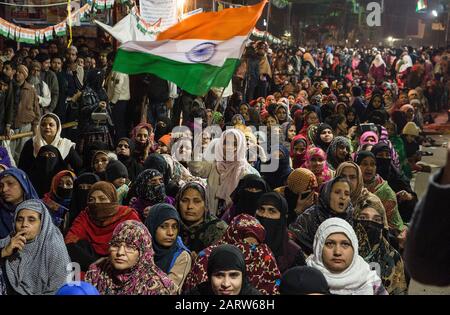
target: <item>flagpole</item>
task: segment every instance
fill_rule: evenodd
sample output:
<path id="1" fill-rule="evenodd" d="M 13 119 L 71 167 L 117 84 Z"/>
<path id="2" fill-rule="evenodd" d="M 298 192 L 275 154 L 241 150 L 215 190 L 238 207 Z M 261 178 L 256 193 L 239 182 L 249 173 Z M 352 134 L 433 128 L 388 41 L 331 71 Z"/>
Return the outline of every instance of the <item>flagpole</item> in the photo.
<path id="1" fill-rule="evenodd" d="M 219 97 L 216 102 L 214 109 L 214 112 L 216 112 L 221 101 L 223 97 L 224 92 L 226 88 L 227 87 L 223 87 L 222 91 Z"/>

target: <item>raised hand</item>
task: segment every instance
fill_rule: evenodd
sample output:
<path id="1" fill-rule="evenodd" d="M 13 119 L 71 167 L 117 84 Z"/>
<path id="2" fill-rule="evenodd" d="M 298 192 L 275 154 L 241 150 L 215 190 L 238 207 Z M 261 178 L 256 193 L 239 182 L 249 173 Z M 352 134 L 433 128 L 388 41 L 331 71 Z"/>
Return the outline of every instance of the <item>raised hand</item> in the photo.
<path id="1" fill-rule="evenodd" d="M 9 243 L 6 247 L 2 249 L 1 253 L 1 257 L 4 258 L 4 257 L 8 257 L 14 254 L 15 251 L 19 251 L 23 249 L 26 243 L 26 239 L 24 235 L 26 234 L 26 231 L 23 231 L 16 234 L 16 235 L 12 237 Z"/>

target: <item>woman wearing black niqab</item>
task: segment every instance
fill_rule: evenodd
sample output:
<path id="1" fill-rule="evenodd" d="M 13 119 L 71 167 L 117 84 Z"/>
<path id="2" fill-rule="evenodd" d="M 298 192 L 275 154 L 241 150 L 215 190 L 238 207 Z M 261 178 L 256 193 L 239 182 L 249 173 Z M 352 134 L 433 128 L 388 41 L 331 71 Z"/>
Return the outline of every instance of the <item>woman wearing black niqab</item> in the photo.
<path id="1" fill-rule="evenodd" d="M 59 172 L 63 170 L 67 169 L 67 165 L 64 161 L 58 149 L 51 145 L 46 145 L 41 147 L 30 171 L 29 177 L 39 196 L 41 198 L 50 190 L 53 177 Z"/>
<path id="2" fill-rule="evenodd" d="M 267 244 L 272 251 L 277 261 L 277 264 L 281 272 L 295 266 L 306 266 L 305 257 L 301 248 L 293 241 L 288 238 L 287 225 L 288 205 L 286 199 L 280 194 L 276 192 L 269 192 L 262 195 L 257 202 L 255 214 L 255 218 L 264 226 L 266 233 L 265 243 Z"/>
<path id="3" fill-rule="evenodd" d="M 234 217 L 243 214 L 248 214 L 253 216 L 256 209 L 256 204 L 258 200 L 263 194 L 268 192 L 271 190 L 269 186 L 264 179 L 259 176 L 255 174 L 248 174 L 241 179 L 238 184 L 237 188 L 232 192 L 231 199 L 233 200 L 233 204 L 224 214 L 221 219 L 228 223 L 230 223 Z"/>
<path id="4" fill-rule="evenodd" d="M 70 228 L 73 222 L 80 212 L 86 208 L 87 204 L 87 200 L 88 196 L 91 186 L 101 180 L 96 174 L 92 173 L 85 173 L 81 175 L 74 181 L 72 198 L 70 207 L 69 216 L 69 222 L 68 227 Z"/>

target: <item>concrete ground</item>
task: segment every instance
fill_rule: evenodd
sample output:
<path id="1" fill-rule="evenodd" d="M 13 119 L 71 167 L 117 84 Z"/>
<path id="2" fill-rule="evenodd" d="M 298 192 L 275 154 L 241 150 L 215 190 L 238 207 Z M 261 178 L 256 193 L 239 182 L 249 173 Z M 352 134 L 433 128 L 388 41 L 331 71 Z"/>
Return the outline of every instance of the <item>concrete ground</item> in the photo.
<path id="1" fill-rule="evenodd" d="M 436 142 L 436 147 L 427 147 L 420 149 L 423 151 L 433 152 L 434 156 L 426 156 L 422 158 L 422 161 L 432 167 L 432 173 L 436 172 L 441 167 L 446 163 L 447 145 L 450 141 L 450 134 L 448 133 L 449 129 L 448 130 L 445 125 L 444 129 L 437 129 L 441 134 L 431 136 Z M 446 287 L 439 287 L 424 285 L 413 280 L 411 280 L 408 293 L 411 295 L 450 295 L 450 286 Z M 428 185 L 428 181 L 431 174 L 429 173 L 416 173 L 411 182 L 411 184 L 414 190 L 418 195 L 420 200 L 426 191 Z M 446 120 L 446 116 L 440 117 L 442 122 L 440 126 L 444 125 L 443 121 Z"/>

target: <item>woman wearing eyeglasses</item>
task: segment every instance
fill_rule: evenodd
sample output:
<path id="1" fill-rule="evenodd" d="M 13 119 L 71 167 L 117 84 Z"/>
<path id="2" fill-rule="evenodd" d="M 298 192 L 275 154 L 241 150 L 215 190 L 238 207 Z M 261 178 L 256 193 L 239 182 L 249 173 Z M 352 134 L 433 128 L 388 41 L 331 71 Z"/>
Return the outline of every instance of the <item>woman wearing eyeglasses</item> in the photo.
<path id="1" fill-rule="evenodd" d="M 92 283 L 97 289 L 101 295 L 170 295 L 176 293 L 176 288 L 173 282 L 168 277 L 154 262 L 154 253 L 152 245 L 152 238 L 146 227 L 140 222 L 128 220 L 118 225 L 113 232 L 108 251 L 108 256 L 91 265 L 86 275 L 86 281 Z"/>

